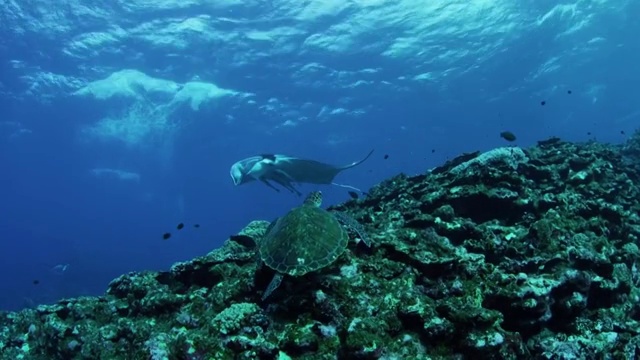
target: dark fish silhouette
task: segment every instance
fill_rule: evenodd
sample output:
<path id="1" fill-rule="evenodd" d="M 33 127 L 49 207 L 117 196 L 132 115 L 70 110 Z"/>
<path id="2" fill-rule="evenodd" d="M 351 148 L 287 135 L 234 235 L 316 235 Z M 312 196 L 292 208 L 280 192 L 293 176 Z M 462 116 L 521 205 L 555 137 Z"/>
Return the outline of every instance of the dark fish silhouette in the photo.
<path id="1" fill-rule="evenodd" d="M 500 136 L 504 139 L 511 142 L 516 140 L 516 135 L 509 131 L 504 131 L 500 133 Z"/>
<path id="2" fill-rule="evenodd" d="M 169 232 L 167 232 L 163 234 L 163 238 L 164 240 L 168 240 L 173 235 Z M 176 227 L 177 230 L 182 230 L 185 226 L 185 224 L 183 223 L 179 223 Z M 192 225 L 195 228 L 200 228 L 200 224 L 196 224 L 198 223 Z"/>

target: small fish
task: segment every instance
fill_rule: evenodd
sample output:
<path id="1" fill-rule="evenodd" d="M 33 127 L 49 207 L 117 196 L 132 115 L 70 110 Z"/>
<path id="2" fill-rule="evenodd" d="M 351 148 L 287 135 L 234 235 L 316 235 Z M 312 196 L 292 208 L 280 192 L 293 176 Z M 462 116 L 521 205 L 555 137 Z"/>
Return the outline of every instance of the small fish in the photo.
<path id="1" fill-rule="evenodd" d="M 50 269 L 52 272 L 57 274 L 60 275 L 64 274 L 66 272 L 70 265 L 68 264 L 59 264 Z"/>
<path id="2" fill-rule="evenodd" d="M 352 199 L 358 199 L 359 195 L 354 191 L 348 191 L 348 193 Z"/>
<path id="3" fill-rule="evenodd" d="M 546 105 L 546 101 L 542 100 L 540 103 L 541 107 L 542 106 Z"/>
<path id="4" fill-rule="evenodd" d="M 387 154 L 385 154 L 384 157 L 385 160 L 389 158 L 389 155 Z"/>
<path id="5" fill-rule="evenodd" d="M 516 135 L 509 131 L 504 131 L 500 133 L 500 137 L 501 137 L 506 140 L 511 142 L 516 140 Z"/>
<path id="6" fill-rule="evenodd" d="M 41 282 L 37 279 L 35 279 L 32 281 L 33 285 L 37 285 Z"/>
<path id="7" fill-rule="evenodd" d="M 567 90 L 567 94 L 572 94 L 572 90 Z"/>
<path id="8" fill-rule="evenodd" d="M 167 240 L 171 237 L 171 233 L 167 233 L 169 232 L 163 234 L 163 240 Z"/>
<path id="9" fill-rule="evenodd" d="M 179 223 L 176 228 L 178 229 L 176 230 L 180 230 L 184 228 L 184 224 L 183 223 Z"/>
<path id="10" fill-rule="evenodd" d="M 194 224 L 193 226 L 194 228 L 198 228 L 201 226 L 198 224 Z"/>

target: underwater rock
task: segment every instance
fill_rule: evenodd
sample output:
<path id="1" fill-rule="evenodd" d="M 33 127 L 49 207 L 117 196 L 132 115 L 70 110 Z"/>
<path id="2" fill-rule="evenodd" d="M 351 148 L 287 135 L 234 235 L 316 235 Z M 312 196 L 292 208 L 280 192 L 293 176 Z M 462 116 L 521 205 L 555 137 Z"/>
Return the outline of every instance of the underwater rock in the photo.
<path id="1" fill-rule="evenodd" d="M 264 301 L 259 300 L 274 272 L 257 262 L 256 247 L 269 223 L 258 220 L 207 255 L 173 265 L 169 271 L 128 273 L 112 281 L 104 296 L 62 300 L 55 304 L 0 315 L 0 351 L 3 359 L 469 359 L 634 358 L 640 351 L 640 265 L 640 206 L 640 141 L 636 132 L 623 147 L 591 143 L 566 143 L 554 137 L 528 149 L 512 147 L 465 155 L 431 172 L 412 177 L 401 175 L 388 179 L 371 189 L 367 197 L 329 208 L 349 215 L 363 225 L 353 237 L 368 234 L 374 244 L 371 250 L 350 241 L 349 248 L 332 265 L 298 278 L 285 278 L 280 290 Z"/>

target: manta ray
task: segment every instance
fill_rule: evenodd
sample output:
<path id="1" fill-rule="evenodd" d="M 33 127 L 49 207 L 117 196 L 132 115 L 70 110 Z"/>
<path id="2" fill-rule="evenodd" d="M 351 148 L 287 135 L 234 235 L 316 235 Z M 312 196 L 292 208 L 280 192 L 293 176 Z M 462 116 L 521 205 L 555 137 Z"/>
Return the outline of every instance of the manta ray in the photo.
<path id="1" fill-rule="evenodd" d="M 295 188 L 294 184 L 308 183 L 313 184 L 330 184 L 348 188 L 361 192 L 362 191 L 352 186 L 334 183 L 333 181 L 336 175 L 343 171 L 354 167 L 366 161 L 374 151 L 372 149 L 363 159 L 344 166 L 336 166 L 313 160 L 303 159 L 285 155 L 277 154 L 263 154 L 243 159 L 231 165 L 230 174 L 235 186 L 244 184 L 253 181 L 258 180 L 276 191 L 281 191 L 270 182 L 276 183 L 300 197 L 301 193 Z"/>

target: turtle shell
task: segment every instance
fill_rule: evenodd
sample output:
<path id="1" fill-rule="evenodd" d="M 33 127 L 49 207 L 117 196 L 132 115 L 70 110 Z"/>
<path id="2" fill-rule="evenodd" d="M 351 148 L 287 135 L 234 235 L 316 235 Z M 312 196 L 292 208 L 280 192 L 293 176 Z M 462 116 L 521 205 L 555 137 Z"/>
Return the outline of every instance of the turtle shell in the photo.
<path id="1" fill-rule="evenodd" d="M 332 214 L 322 208 L 308 204 L 293 209 L 285 215 L 279 218 L 270 226 L 260 244 L 259 251 L 261 258 L 267 266 L 281 273 L 293 276 L 299 276 L 322 268 L 334 262 L 346 249 L 349 238 L 346 231 Z"/>

